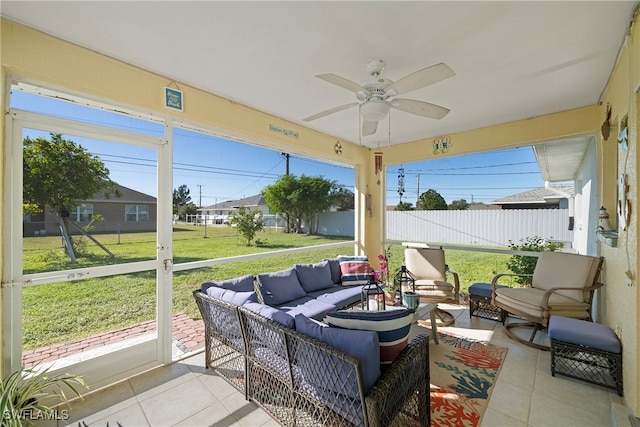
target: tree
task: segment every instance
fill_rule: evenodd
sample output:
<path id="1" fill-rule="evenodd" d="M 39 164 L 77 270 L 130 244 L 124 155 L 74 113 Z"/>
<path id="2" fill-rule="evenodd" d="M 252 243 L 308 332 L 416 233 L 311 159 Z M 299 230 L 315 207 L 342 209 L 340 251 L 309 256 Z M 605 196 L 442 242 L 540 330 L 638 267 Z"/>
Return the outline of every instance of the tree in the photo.
<path id="1" fill-rule="evenodd" d="M 197 206 L 193 203 L 192 202 L 185 205 L 180 206 L 177 212 L 178 218 L 185 220 L 188 214 L 189 215 L 195 215 L 198 213 Z"/>
<path id="2" fill-rule="evenodd" d="M 349 211 L 355 209 L 355 204 L 354 193 L 348 189 L 343 186 L 340 186 L 335 188 L 331 195 L 332 199 L 332 203 L 336 206 L 338 211 Z"/>
<path id="3" fill-rule="evenodd" d="M 337 185 L 333 182 L 325 179 L 321 176 L 310 177 L 303 174 L 299 179 L 300 186 L 299 191 L 295 196 L 298 203 L 301 207 L 300 212 L 300 218 L 306 225 L 308 229 L 308 234 L 313 235 L 317 234 L 318 213 L 328 210 L 331 207 L 333 199 L 332 194 Z M 299 220 L 297 225 L 302 226 Z"/>
<path id="4" fill-rule="evenodd" d="M 106 199 L 112 194 L 120 196 L 116 183 L 109 179 L 109 171 L 99 157 L 92 154 L 79 145 L 68 139 L 63 139 L 61 134 L 50 133 L 51 141 L 41 136 L 34 140 L 28 137 L 23 140 L 23 203 L 28 206 L 38 206 L 42 209 L 48 209 L 58 217 L 63 234 L 68 234 L 70 213 L 85 200 L 92 198 L 102 190 Z M 72 237 L 68 235 L 68 241 L 64 240 L 69 255 L 74 261 L 76 254 Z"/>
<path id="5" fill-rule="evenodd" d="M 430 189 L 425 192 L 421 194 L 418 201 L 417 200 L 416 209 L 421 210 L 447 210 L 448 208 L 445 200 L 435 189 Z"/>
<path id="6" fill-rule="evenodd" d="M 188 189 L 187 185 L 183 184 L 178 187 L 178 189 L 173 189 L 173 213 L 178 213 L 180 207 L 188 204 L 191 200 L 190 194 L 190 190 Z"/>
<path id="7" fill-rule="evenodd" d="M 456 200 L 452 201 L 450 205 L 448 207 L 449 210 L 468 210 L 470 205 L 469 204 L 465 199 L 460 199 L 462 200 Z"/>
<path id="8" fill-rule="evenodd" d="M 245 206 L 241 206 L 231 214 L 230 225 L 237 227 L 238 232 L 247 240 L 247 246 L 250 246 L 252 241 L 255 236 L 256 232 L 261 231 L 264 227 L 264 221 L 262 211 L 258 210 L 251 210 Z"/>
<path id="9" fill-rule="evenodd" d="M 191 202 L 190 191 L 187 186 L 188 185 L 182 184 L 178 188 L 173 190 L 173 214 L 177 214 L 179 218 L 183 220 L 186 219 L 186 215 L 197 214 L 197 208 L 195 204 Z"/>
<path id="10" fill-rule="evenodd" d="M 261 194 L 265 197 L 265 202 L 272 213 L 284 215 L 287 226 L 286 230 L 288 233 L 295 218 L 299 217 L 299 212 L 295 205 L 295 201 L 290 197 L 298 188 L 298 181 L 294 175 L 284 175 L 273 184 L 267 186 L 263 189 Z"/>
<path id="11" fill-rule="evenodd" d="M 415 210 L 415 209 L 410 202 L 400 202 L 395 208 L 394 210 L 397 211 L 411 211 Z"/>
<path id="12" fill-rule="evenodd" d="M 310 177 L 303 175 L 299 178 L 292 175 L 285 175 L 273 184 L 267 186 L 263 189 L 262 193 L 271 212 L 284 215 L 288 225 L 292 226 L 295 232 L 301 232 L 301 227 L 303 220 L 306 224 L 311 235 L 316 233 L 317 214 L 329 208 L 332 204 L 332 195 L 337 187 L 335 183 L 327 180 L 320 176 Z"/>

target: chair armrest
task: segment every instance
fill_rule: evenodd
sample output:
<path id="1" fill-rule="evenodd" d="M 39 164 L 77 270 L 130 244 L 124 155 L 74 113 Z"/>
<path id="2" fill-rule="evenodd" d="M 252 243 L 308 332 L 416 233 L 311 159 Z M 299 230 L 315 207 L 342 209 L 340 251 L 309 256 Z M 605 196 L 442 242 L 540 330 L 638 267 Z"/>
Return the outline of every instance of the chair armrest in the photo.
<path id="1" fill-rule="evenodd" d="M 445 264 L 445 273 L 449 273 L 453 276 L 454 280 L 454 284 L 455 300 L 458 301 L 459 299 L 459 291 L 460 285 L 459 276 L 457 272 L 456 271 L 451 269 L 448 264 Z"/>
<path id="2" fill-rule="evenodd" d="M 550 289 L 545 292 L 542 298 L 542 303 L 541 305 L 543 309 L 545 319 L 548 320 L 548 316 L 547 313 L 549 312 L 550 308 L 548 304 L 550 298 L 552 294 L 560 290 L 570 290 L 586 292 L 592 292 L 602 287 L 604 283 L 598 282 L 591 286 L 581 288 L 569 287 L 555 287 Z"/>
<path id="3" fill-rule="evenodd" d="M 376 383 L 365 398 L 369 425 L 373 427 L 382 427 L 390 425 L 396 416 L 401 412 L 407 412 L 415 414 L 420 420 L 420 425 L 427 426 L 430 418 L 429 395 L 429 335 L 419 335 L 413 339 Z M 420 399 L 417 403 L 415 399 Z"/>

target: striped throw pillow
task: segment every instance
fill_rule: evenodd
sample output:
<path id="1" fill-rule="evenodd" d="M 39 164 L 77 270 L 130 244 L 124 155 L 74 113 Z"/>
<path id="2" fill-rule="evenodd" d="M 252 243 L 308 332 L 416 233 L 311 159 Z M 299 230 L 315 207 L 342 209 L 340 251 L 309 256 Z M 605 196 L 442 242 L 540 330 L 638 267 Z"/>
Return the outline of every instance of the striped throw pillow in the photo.
<path id="1" fill-rule="evenodd" d="M 401 351 L 407 347 L 408 343 L 408 338 L 415 311 L 414 309 L 401 309 L 397 310 L 375 311 L 347 311 L 331 312 L 327 313 L 326 320 L 330 327 L 336 327 L 350 329 L 376 331 L 379 337 L 381 369 L 385 369 L 393 362 Z"/>
<path id="2" fill-rule="evenodd" d="M 360 285 L 364 285 L 369 283 L 373 280 L 370 264 L 367 256 L 339 256 L 338 259 L 342 276 L 341 281 L 343 286 Z"/>

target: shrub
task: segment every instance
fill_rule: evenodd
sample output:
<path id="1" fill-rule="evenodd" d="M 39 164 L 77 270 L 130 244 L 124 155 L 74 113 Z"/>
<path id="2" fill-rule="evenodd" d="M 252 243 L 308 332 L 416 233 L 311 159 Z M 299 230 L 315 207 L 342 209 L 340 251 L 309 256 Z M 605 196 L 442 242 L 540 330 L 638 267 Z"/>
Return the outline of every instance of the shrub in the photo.
<path id="1" fill-rule="evenodd" d="M 555 251 L 564 247 L 564 244 L 560 242 L 551 242 L 545 239 L 538 237 L 528 237 L 520 240 L 519 244 L 509 241 L 509 246 L 511 250 L 522 251 L 533 251 L 537 252 L 548 251 Z M 507 262 L 507 266 L 512 273 L 517 274 L 533 274 L 538 258 L 533 256 L 513 255 Z M 521 285 L 531 285 L 531 277 L 515 277 L 514 280 Z"/>

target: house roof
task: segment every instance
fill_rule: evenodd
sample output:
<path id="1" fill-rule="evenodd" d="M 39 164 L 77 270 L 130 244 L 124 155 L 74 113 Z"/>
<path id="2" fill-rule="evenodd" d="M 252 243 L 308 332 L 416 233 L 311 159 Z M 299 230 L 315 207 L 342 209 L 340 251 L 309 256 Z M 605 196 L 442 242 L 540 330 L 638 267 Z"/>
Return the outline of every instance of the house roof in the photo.
<path id="1" fill-rule="evenodd" d="M 241 206 L 250 207 L 265 206 L 266 202 L 263 195 L 258 194 L 241 199 L 235 200 L 231 200 L 199 208 L 198 210 L 225 210 L 236 209 Z"/>
<path id="2" fill-rule="evenodd" d="M 544 204 L 561 199 L 566 198 L 550 189 L 543 187 L 539 187 L 492 201 L 488 204 L 494 205 L 517 204 Z M 550 187 L 558 190 L 563 193 L 569 194 L 570 196 L 574 196 L 574 188 L 573 184 L 557 184 Z"/>
<path id="3" fill-rule="evenodd" d="M 85 200 L 88 202 L 104 202 L 127 203 L 144 203 L 157 204 L 157 198 L 146 194 L 121 185 L 116 183 L 116 186 L 122 197 L 118 197 L 110 193 L 108 197 L 106 197 L 104 191 L 97 194 L 92 198 Z"/>

